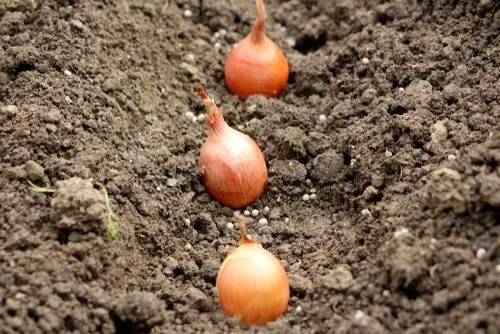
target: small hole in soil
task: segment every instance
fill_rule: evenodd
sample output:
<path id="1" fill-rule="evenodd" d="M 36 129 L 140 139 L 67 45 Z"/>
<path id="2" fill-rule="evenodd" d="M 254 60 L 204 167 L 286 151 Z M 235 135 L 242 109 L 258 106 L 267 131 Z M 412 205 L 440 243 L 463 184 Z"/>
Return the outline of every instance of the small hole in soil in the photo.
<path id="1" fill-rule="evenodd" d="M 351 163 L 351 156 L 349 152 L 342 152 L 343 160 L 344 164 L 346 165 L 350 165 Z"/>
<path id="2" fill-rule="evenodd" d="M 408 110 L 407 108 L 399 104 L 393 104 L 395 105 L 391 105 L 388 111 L 390 115 L 400 115 L 405 114 Z"/>
<path id="3" fill-rule="evenodd" d="M 66 244 L 70 241 L 69 240 L 70 231 L 66 229 L 62 229 L 57 232 L 57 238 L 56 236 L 57 241 L 61 244 Z"/>
<path id="4" fill-rule="evenodd" d="M 70 316 L 66 316 L 64 319 L 64 324 L 67 329 L 71 331 L 75 330 L 75 324 L 73 318 Z"/>
<path id="5" fill-rule="evenodd" d="M 32 319 L 35 321 L 38 321 L 39 317 L 36 313 L 35 309 L 31 308 L 30 307 L 27 311 L 27 315 Z"/>
<path id="6" fill-rule="evenodd" d="M 294 48 L 296 50 L 303 54 L 307 54 L 311 52 L 313 52 L 317 50 L 326 44 L 327 39 L 327 35 L 326 32 L 322 32 L 319 36 L 315 38 L 315 37 L 308 35 L 303 36 L 298 39 Z"/>
<path id="7" fill-rule="evenodd" d="M 404 293 L 407 297 L 408 299 L 413 300 L 417 299 L 420 295 L 416 288 L 412 283 L 411 285 L 406 288 L 402 288 L 400 289 L 402 293 Z"/>
<path id="8" fill-rule="evenodd" d="M 392 22 L 393 20 L 394 19 L 385 13 L 379 12 L 377 13 L 376 14 L 376 21 L 382 24 L 383 25 L 385 25 Z"/>
<path id="9" fill-rule="evenodd" d="M 237 24 L 241 23 L 241 17 L 238 15 L 236 15 L 233 20 L 233 22 Z"/>
<path id="10" fill-rule="evenodd" d="M 17 64 L 9 70 L 9 73 L 15 76 L 16 76 L 23 72 L 27 71 L 31 71 L 35 69 L 35 67 L 33 64 L 24 62 L 20 62 L 22 63 Z"/>

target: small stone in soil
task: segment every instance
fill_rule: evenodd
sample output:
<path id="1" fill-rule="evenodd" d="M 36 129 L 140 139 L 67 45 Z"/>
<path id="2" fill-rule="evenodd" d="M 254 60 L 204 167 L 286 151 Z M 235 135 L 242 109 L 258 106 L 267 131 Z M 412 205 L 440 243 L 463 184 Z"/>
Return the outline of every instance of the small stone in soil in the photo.
<path id="1" fill-rule="evenodd" d="M 369 200 L 372 199 L 378 195 L 378 190 L 373 186 L 368 186 L 364 191 L 362 195 L 365 200 Z"/>
<path id="2" fill-rule="evenodd" d="M 258 216 L 259 212 L 257 209 L 253 209 L 251 212 L 251 215 L 254 217 Z"/>
<path id="3" fill-rule="evenodd" d="M 227 228 L 230 229 L 230 230 L 234 228 L 234 224 L 230 222 L 228 223 L 227 224 Z"/>
<path id="4" fill-rule="evenodd" d="M 14 117 L 18 112 L 18 108 L 14 105 L 8 105 L 0 108 L 0 112 L 8 117 Z"/>
<path id="5" fill-rule="evenodd" d="M 325 275 L 321 277 L 320 281 L 322 286 L 338 291 L 344 291 L 348 289 L 352 285 L 354 281 L 352 273 L 347 269 L 341 266 L 340 266 L 330 271 L 330 272 Z"/>
<path id="6" fill-rule="evenodd" d="M 481 259 L 486 254 L 486 250 L 483 248 L 479 248 L 476 253 L 476 258 Z"/>
<path id="7" fill-rule="evenodd" d="M 304 201 L 308 201 L 310 199 L 310 195 L 309 194 L 305 194 L 302 196 L 302 200 Z"/>
<path id="8" fill-rule="evenodd" d="M 190 111 L 186 111 L 184 115 L 189 119 L 193 119 L 194 115 L 194 113 Z"/>
<path id="9" fill-rule="evenodd" d="M 264 206 L 263 213 L 264 215 L 268 215 L 270 211 L 270 209 L 267 205 L 265 208 Z"/>
<path id="10" fill-rule="evenodd" d="M 177 179 L 173 178 L 168 178 L 167 181 L 167 186 L 171 187 L 175 187 L 177 185 L 178 181 Z"/>
<path id="11" fill-rule="evenodd" d="M 32 181 L 35 181 L 43 179 L 45 175 L 44 173 L 44 169 L 42 166 L 35 162 L 31 160 L 30 160 L 25 163 L 24 169 L 28 178 Z"/>
<path id="12" fill-rule="evenodd" d="M 192 16 L 192 11 L 190 9 L 186 9 L 183 13 L 184 16 L 188 18 Z"/>
<path id="13" fill-rule="evenodd" d="M 394 238 L 398 239 L 399 238 L 410 236 L 410 233 L 408 229 L 404 227 L 403 227 L 394 232 Z"/>
<path id="14" fill-rule="evenodd" d="M 262 218 L 257 222 L 261 225 L 267 225 L 268 223 L 267 219 L 266 218 Z"/>
<path id="15" fill-rule="evenodd" d="M 269 219 L 279 219 L 281 216 L 281 209 L 280 207 L 276 207 L 271 210 L 269 215 Z"/>
<path id="16" fill-rule="evenodd" d="M 250 216 L 251 212 L 249 210 L 245 210 L 244 213 L 245 216 Z"/>
<path id="17" fill-rule="evenodd" d="M 326 120 L 326 116 L 324 114 L 320 114 L 322 115 L 319 115 L 319 121 L 321 122 L 325 122 Z"/>

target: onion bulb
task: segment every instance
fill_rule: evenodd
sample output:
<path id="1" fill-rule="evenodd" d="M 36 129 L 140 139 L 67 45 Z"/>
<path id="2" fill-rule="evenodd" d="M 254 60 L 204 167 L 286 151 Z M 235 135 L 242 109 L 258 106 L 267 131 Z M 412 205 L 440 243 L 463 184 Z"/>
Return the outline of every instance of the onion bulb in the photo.
<path id="1" fill-rule="evenodd" d="M 245 207 L 256 201 L 264 192 L 267 182 L 267 166 L 262 152 L 256 143 L 247 135 L 230 127 L 225 121 L 221 112 L 213 99 L 209 98 L 204 89 L 200 87 L 199 94 L 203 100 L 207 112 L 205 116 L 209 129 L 209 135 L 201 149 L 199 161 L 201 168 L 203 181 L 208 194 L 222 205 L 235 209 Z"/>
<path id="2" fill-rule="evenodd" d="M 288 61 L 282 50 L 270 39 L 266 35 L 264 30 L 266 14 L 265 8 L 263 0 L 256 0 L 256 4 L 258 15 L 249 34 L 234 47 L 227 56 L 224 69 L 226 85 L 231 93 L 237 95 L 242 100 L 246 99 L 249 95 L 258 94 L 273 97 L 278 96 L 284 89 L 288 80 L 289 74 L 289 68 Z"/>
<path id="3" fill-rule="evenodd" d="M 216 288 L 220 303 L 226 315 L 238 317 L 242 323 L 251 326 L 264 326 L 269 322 L 275 320 L 286 311 L 289 299 L 289 283 L 286 271 L 280 261 L 272 254 L 256 242 L 246 231 L 245 218 L 240 215 L 238 219 L 242 236 L 238 247 L 232 250 L 223 262 L 219 271 L 216 281 Z"/>

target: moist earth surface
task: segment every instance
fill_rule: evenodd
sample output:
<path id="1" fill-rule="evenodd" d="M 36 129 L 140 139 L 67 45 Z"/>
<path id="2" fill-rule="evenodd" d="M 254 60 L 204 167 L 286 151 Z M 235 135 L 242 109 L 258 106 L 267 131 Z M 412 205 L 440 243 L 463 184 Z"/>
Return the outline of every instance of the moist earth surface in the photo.
<path id="1" fill-rule="evenodd" d="M 500 7 L 497 1 L 339 1 L 307 0 L 267 1 L 266 33 L 285 51 L 291 67 L 287 88 L 279 98 L 252 96 L 244 102 L 229 93 L 224 83 L 223 63 L 229 50 L 249 32 L 256 13 L 254 1 L 143 0 L 102 1 L 64 0 L 4 0 L 0 4 L 0 333 L 8 333 L 497 333 L 500 328 Z M 202 184 L 197 158 L 208 133 L 197 88 L 203 85 L 216 100 L 229 125 L 251 136 L 263 150 L 270 174 L 266 192 L 249 210 L 248 231 L 283 263 L 289 275 L 291 295 L 286 314 L 264 328 L 249 328 L 222 314 L 214 285 L 220 264 L 240 237 L 233 211 L 211 200 Z"/>

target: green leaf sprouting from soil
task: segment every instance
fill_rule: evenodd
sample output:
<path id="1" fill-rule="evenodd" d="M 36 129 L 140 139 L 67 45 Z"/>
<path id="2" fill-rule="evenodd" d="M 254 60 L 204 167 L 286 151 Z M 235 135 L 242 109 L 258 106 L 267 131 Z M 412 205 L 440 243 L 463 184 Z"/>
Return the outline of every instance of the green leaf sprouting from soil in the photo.
<path id="1" fill-rule="evenodd" d="M 104 185 L 99 184 L 103 193 L 104 201 L 107 217 L 106 233 L 113 238 L 117 236 L 119 231 L 117 226 L 118 218 L 111 208 L 108 194 L 106 189 Z M 38 193 L 53 193 L 57 190 L 49 186 L 43 187 L 38 186 L 28 179 L 27 181 L 29 185 L 31 190 Z"/>
<path id="2" fill-rule="evenodd" d="M 109 236 L 113 238 L 117 236 L 119 231 L 118 230 L 118 224 L 117 226 L 118 219 L 117 215 L 112 211 L 107 191 L 104 185 L 100 184 L 101 189 L 103 193 L 104 199 L 107 215 L 107 222 L 106 231 Z"/>
<path id="3" fill-rule="evenodd" d="M 40 187 L 34 184 L 31 180 L 27 179 L 28 184 L 30 185 L 30 189 L 35 192 L 40 193 L 53 193 L 57 190 L 49 186 L 44 187 Z"/>

